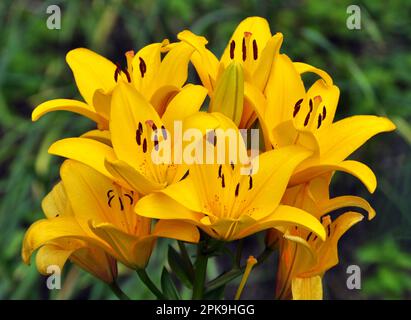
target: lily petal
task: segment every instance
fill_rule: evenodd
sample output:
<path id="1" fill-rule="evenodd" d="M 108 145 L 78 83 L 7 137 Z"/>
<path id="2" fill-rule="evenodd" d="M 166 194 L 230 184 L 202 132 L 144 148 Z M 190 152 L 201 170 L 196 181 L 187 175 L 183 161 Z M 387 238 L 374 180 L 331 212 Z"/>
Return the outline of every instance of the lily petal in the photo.
<path id="1" fill-rule="evenodd" d="M 211 51 L 205 48 L 208 41 L 203 37 L 195 35 L 195 34 L 188 30 L 184 30 L 178 34 L 178 39 L 187 43 L 194 47 L 196 50 L 191 57 L 191 61 L 195 68 L 199 76 L 202 83 L 208 90 L 210 94 L 213 92 L 217 76 L 219 61 Z"/>
<path id="2" fill-rule="evenodd" d="M 238 62 L 240 62 L 243 60 L 242 43 L 246 33 L 252 34 L 252 37 L 256 40 L 257 48 L 264 48 L 271 37 L 271 33 L 270 28 L 266 19 L 259 17 L 249 17 L 240 22 L 229 41 L 227 46 L 221 58 L 221 61 L 226 67 L 232 60 L 230 56 L 232 51 L 233 59 Z M 235 44 L 234 50 L 231 49 L 231 44 L 233 40 Z"/>
<path id="3" fill-rule="evenodd" d="M 166 185 L 166 182 L 160 183 L 148 179 L 138 171 L 123 161 L 112 158 L 106 158 L 104 165 L 107 170 L 115 179 L 120 184 L 128 189 L 135 190 L 142 194 L 146 194 L 163 189 Z"/>
<path id="4" fill-rule="evenodd" d="M 161 121 L 156 111 L 138 91 L 130 85 L 123 82 L 120 82 L 113 92 L 110 125 L 111 139 L 117 158 L 124 161 L 136 169 L 145 161 L 147 156 L 142 147 L 137 144 L 136 139 L 136 132 L 140 125 L 146 132 L 146 121 L 152 121 L 157 125 L 157 129 L 161 127 Z M 151 152 L 147 152 L 149 157 Z M 149 138 L 151 139 L 151 134 Z"/>
<path id="5" fill-rule="evenodd" d="M 44 115 L 50 112 L 55 111 L 68 111 L 82 115 L 90 119 L 103 127 L 107 126 L 107 121 L 99 115 L 97 114 L 95 110 L 92 106 L 80 101 L 68 99 L 56 99 L 47 101 L 41 104 L 34 109 L 32 115 L 32 121 L 36 121 Z"/>
<path id="6" fill-rule="evenodd" d="M 293 62 L 294 66 L 299 73 L 303 74 L 308 72 L 315 73 L 321 77 L 326 83 L 329 87 L 333 85 L 333 81 L 329 74 L 323 70 L 320 69 L 305 63 L 299 62 Z"/>
<path id="7" fill-rule="evenodd" d="M 366 200 L 360 197 L 354 196 L 339 196 L 341 197 L 336 197 L 323 202 L 319 204 L 320 210 L 325 214 L 340 208 L 349 207 L 356 207 L 361 208 L 367 211 L 368 215 L 368 221 L 374 218 L 376 214 L 375 210 L 371 206 Z"/>
<path id="8" fill-rule="evenodd" d="M 109 223 L 98 223 L 90 222 L 89 225 L 90 229 L 100 238 L 107 242 L 111 250 L 109 252 L 120 261 L 127 266 L 133 269 L 140 268 L 145 268 L 151 255 L 156 239 L 156 237 L 151 236 L 140 239 L 137 237 L 126 233 L 120 230 L 115 226 Z M 139 245 L 140 240 L 144 242 L 144 245 Z M 137 246 L 139 250 L 135 250 Z"/>
<path id="9" fill-rule="evenodd" d="M 337 163 L 317 163 L 309 161 L 302 163 L 300 167 L 296 169 L 295 173 L 293 175 L 290 180 L 289 185 L 291 187 L 310 180 L 325 173 L 335 171 L 342 171 L 350 174 L 354 176 L 360 180 L 366 187 L 370 193 L 374 192 L 377 186 L 377 181 L 375 175 L 371 169 L 363 163 L 356 161 L 351 160 L 348 160 Z"/>
<path id="10" fill-rule="evenodd" d="M 257 66 L 253 74 L 253 84 L 262 92 L 264 92 L 269 78 L 270 73 L 279 54 L 279 51 L 283 41 L 283 36 L 281 33 L 277 33 L 272 37 L 268 41 L 261 54 L 261 57 Z"/>
<path id="11" fill-rule="evenodd" d="M 305 89 L 301 78 L 290 59 L 285 55 L 281 53 L 274 62 L 273 68 L 267 83 L 265 92 L 268 104 L 264 119 L 270 126 L 270 130 L 282 122 L 292 119 L 294 107 L 297 101 L 305 96 Z"/>
<path id="12" fill-rule="evenodd" d="M 326 238 L 326 232 L 322 224 L 314 217 L 310 214 L 305 211 L 295 207 L 287 206 L 283 205 L 279 205 L 272 213 L 261 220 L 255 225 L 242 231 L 241 233 L 241 237 L 245 237 L 260 231 L 271 228 L 275 228 L 279 226 L 286 226 L 295 225 L 313 232 L 320 238 L 323 240 Z"/>
<path id="13" fill-rule="evenodd" d="M 171 100 L 166 109 L 162 117 L 162 121 L 166 128 L 172 128 L 174 124 L 174 121 L 178 120 L 182 121 L 187 117 L 199 111 L 202 105 L 207 94 L 207 90 L 203 87 L 198 85 L 187 85 Z"/>
<path id="14" fill-rule="evenodd" d="M 246 211 L 249 209 L 255 219 L 258 220 L 267 214 L 271 213 L 279 203 L 287 187 L 288 182 L 291 175 L 299 163 L 311 155 L 311 152 L 297 146 L 292 146 L 262 153 L 259 157 L 253 160 L 258 161 L 258 171 L 252 176 L 253 182 L 253 188 L 247 192 L 247 202 L 244 207 Z M 257 169 L 254 164 L 253 169 Z"/>
<path id="15" fill-rule="evenodd" d="M 53 218 L 59 216 L 68 216 L 68 217 L 73 215 L 72 209 L 69 200 L 68 202 L 66 191 L 64 187 L 63 182 L 60 181 L 59 183 L 55 185 L 51 191 L 45 196 L 41 204 L 43 211 L 47 218 Z"/>
<path id="16" fill-rule="evenodd" d="M 200 238 L 200 234 L 197 227 L 192 224 L 174 220 L 159 220 L 156 224 L 152 234 L 159 237 L 170 238 L 192 243 L 198 243 Z"/>
<path id="17" fill-rule="evenodd" d="M 395 130 L 396 126 L 387 118 L 374 116 L 352 116 L 331 124 L 328 128 L 323 130 L 318 133 L 318 139 L 320 142 L 320 146 L 321 156 L 324 161 L 330 161 L 335 162 L 343 160 L 355 151 L 369 139 L 379 133 Z"/>
<path id="18" fill-rule="evenodd" d="M 46 244 L 39 249 L 36 255 L 36 265 L 38 270 L 40 274 L 45 275 L 49 275 L 49 270 L 48 270 L 50 266 L 57 266 L 62 271 L 65 264 L 68 259 L 78 248 L 73 246 L 70 248 L 63 248 L 59 246 L 51 244 Z"/>
<path id="19" fill-rule="evenodd" d="M 51 145 L 48 151 L 49 153 L 81 162 L 93 168 L 110 179 L 115 180 L 114 178 L 106 168 L 104 162 L 106 157 L 114 157 L 114 152 L 112 148 L 103 143 L 87 138 L 68 138 L 59 140 Z"/>
<path id="20" fill-rule="evenodd" d="M 114 74 L 117 67 L 112 62 L 100 55 L 90 50 L 83 48 L 78 48 L 68 52 L 66 56 L 66 60 L 73 72 L 77 86 L 81 94 L 88 105 L 93 105 L 93 97 L 96 90 L 101 89 L 106 93 L 110 92 L 116 84 L 114 77 Z"/>
<path id="21" fill-rule="evenodd" d="M 193 211 L 180 204 L 166 195 L 162 193 L 152 193 L 140 199 L 137 203 L 134 210 L 139 215 L 158 219 L 177 220 L 181 220 L 193 223 L 197 225 L 201 222 L 200 221 L 204 216 L 203 214 Z"/>
<path id="22" fill-rule="evenodd" d="M 30 264 L 30 258 L 33 252 L 50 241 L 54 241 L 63 238 L 88 239 L 89 237 L 86 233 L 80 226 L 76 219 L 73 217 L 60 217 L 52 219 L 41 219 L 32 224 L 27 231 L 23 240 L 22 255 L 23 260 L 26 264 Z"/>
<path id="23" fill-rule="evenodd" d="M 322 280 L 321 276 L 317 275 L 316 276 L 305 278 L 294 278 L 292 281 L 292 294 L 294 300 L 323 300 L 323 293 Z"/>
<path id="24" fill-rule="evenodd" d="M 107 130 L 91 130 L 81 135 L 81 138 L 86 138 L 98 141 L 99 142 L 103 143 L 111 147 L 112 147 L 111 140 L 111 136 L 109 131 Z"/>

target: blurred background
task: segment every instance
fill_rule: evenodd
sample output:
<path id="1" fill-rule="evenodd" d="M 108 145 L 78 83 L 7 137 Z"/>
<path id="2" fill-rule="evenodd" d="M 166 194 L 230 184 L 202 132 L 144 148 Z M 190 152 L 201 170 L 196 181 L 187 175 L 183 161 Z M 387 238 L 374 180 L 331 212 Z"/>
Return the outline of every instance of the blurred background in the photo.
<path id="1" fill-rule="evenodd" d="M 81 270 L 68 264 L 64 271 L 62 290 L 49 291 L 46 287 L 45 278 L 39 275 L 34 264 L 29 267 L 23 264 L 20 257 L 21 243 L 25 231 L 30 224 L 43 216 L 40 207 L 41 200 L 57 180 L 60 159 L 47 154 L 48 146 L 58 138 L 79 135 L 95 125 L 79 116 L 62 112 L 49 114 L 36 123 L 32 123 L 30 116 L 34 107 L 44 101 L 55 98 L 80 98 L 70 71 L 64 60 L 67 50 L 82 46 L 89 48 L 115 61 L 125 63 L 123 53 L 132 49 L 137 50 L 149 42 L 160 42 L 164 37 L 174 41 L 176 33 L 186 28 L 209 38 L 209 48 L 220 55 L 237 23 L 247 16 L 258 15 L 268 19 L 273 33 L 280 31 L 285 35 L 282 50 L 295 61 L 304 61 L 328 71 L 342 91 L 336 118 L 357 114 L 375 114 L 388 116 L 399 126 L 396 132 L 377 136 L 355 153 L 354 157 L 368 164 L 376 173 L 380 185 L 372 197 L 355 178 L 339 173 L 335 177 L 332 191 L 333 195 L 356 194 L 367 198 L 377 211 L 377 217 L 371 222 L 365 221 L 351 229 L 340 242 L 340 264 L 328 272 L 324 278 L 326 299 L 386 299 L 411 298 L 411 90 L 411 2 L 395 0 L 389 2 L 371 1 L 355 1 L 361 7 L 361 30 L 349 30 L 346 25 L 348 7 L 352 1 L 269 1 L 247 0 L 239 1 L 197 0 L 85 1 L 44 1 L 2 0 L 0 4 L 0 215 L 0 299 L 85 299 L 114 298 L 109 289 Z M 253 272 L 244 293 L 244 298 L 270 299 L 274 296 L 275 256 Z M 133 299 L 152 298 L 151 294 L 145 290 L 135 274 L 121 268 L 119 284 Z M 359 265 L 362 272 L 362 290 L 348 290 L 346 286 L 347 267 L 353 264 Z M 60 5 L 62 17 L 61 30 L 49 30 L 46 26 L 48 15 L 45 8 L 54 4 Z M 165 264 L 163 253 L 168 243 L 162 240 L 149 265 L 154 279 L 158 281 L 160 273 L 156 266 Z M 246 252 L 256 255 L 262 248 L 262 236 L 246 241 Z M 217 275 L 225 267 L 213 259 L 210 263 L 210 276 Z M 226 298 L 233 298 L 235 284 L 226 291 Z"/>

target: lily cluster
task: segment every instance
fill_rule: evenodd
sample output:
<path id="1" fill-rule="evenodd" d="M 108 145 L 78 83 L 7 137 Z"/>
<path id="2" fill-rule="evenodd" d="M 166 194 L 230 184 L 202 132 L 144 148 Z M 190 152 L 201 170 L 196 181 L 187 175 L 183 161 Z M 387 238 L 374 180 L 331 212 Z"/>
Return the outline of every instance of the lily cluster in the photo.
<path id="1" fill-rule="evenodd" d="M 130 51 L 125 54 L 126 67 L 122 67 L 89 50 L 81 48 L 70 51 L 66 57 L 83 100 L 59 99 L 48 101 L 36 107 L 32 115 L 33 122 L 52 111 L 65 110 L 85 116 L 96 123 L 96 129 L 86 132 L 82 136 L 59 140 L 50 146 L 49 153 L 66 158 L 60 169 L 60 180 L 42 202 L 45 218 L 32 224 L 25 235 L 22 251 L 23 260 L 28 264 L 35 250 L 39 273 L 46 274 L 48 266 L 57 264 L 61 269 L 68 260 L 107 283 L 119 293 L 116 283 L 118 262 L 136 271 L 150 290 L 159 298 L 175 298 L 179 296 L 169 272 L 174 272 L 184 285 L 193 289 L 193 298 L 204 298 L 223 291 L 225 285 L 236 277 L 243 275 L 237 297 L 238 299 L 253 265 L 261 263 L 268 254 L 278 250 L 277 280 L 275 292 L 278 299 L 321 299 L 323 295 L 322 277 L 326 271 L 338 264 L 337 242 L 344 233 L 363 218 L 363 214 L 351 210 L 358 208 L 372 219 L 376 213 L 365 199 L 353 195 L 329 196 L 330 184 L 335 171 L 342 171 L 358 178 L 372 194 L 377 187 L 376 177 L 370 168 L 361 162 L 346 159 L 375 134 L 394 130 L 395 126 L 387 118 L 375 116 L 353 116 L 334 122 L 340 92 L 327 72 L 305 63 L 294 62 L 280 50 L 283 39 L 282 33 L 272 34 L 266 19 L 251 16 L 239 23 L 219 60 L 208 48 L 206 38 L 185 30 L 179 33 L 177 42 L 164 41 L 147 45 L 136 53 Z M 177 162 L 157 163 L 152 154 L 164 140 L 182 143 L 174 133 L 176 120 L 185 129 L 196 128 L 202 133 L 192 141 L 215 151 L 218 138 L 210 139 L 210 133 L 218 129 L 233 130 L 259 128 L 263 138 L 258 155 L 249 159 L 249 172 L 244 175 L 244 168 L 228 156 L 220 162 Z M 179 248 L 169 247 L 169 268 L 163 270 L 161 290 L 150 279 L 145 270 L 158 238 L 178 239 Z M 207 259 L 233 241 L 238 242 L 238 254 L 233 260 L 233 269 L 206 283 Z M 265 250 L 257 259 L 250 257 L 245 266 L 241 264 L 241 240 L 260 232 L 266 233 Z M 246 141 L 239 136 L 238 143 L 239 156 L 251 154 Z M 187 83 L 189 65 L 194 66 L 199 83 Z M 317 80 L 308 88 L 302 78 L 305 73 L 313 73 Z M 186 243 L 196 244 L 195 263 L 187 252 Z M 345 207 L 347 212 L 332 218 L 330 213 Z M 177 151 L 170 147 L 175 160 Z M 252 168 L 258 160 L 258 171 Z M 222 143 L 231 144 L 224 137 Z"/>

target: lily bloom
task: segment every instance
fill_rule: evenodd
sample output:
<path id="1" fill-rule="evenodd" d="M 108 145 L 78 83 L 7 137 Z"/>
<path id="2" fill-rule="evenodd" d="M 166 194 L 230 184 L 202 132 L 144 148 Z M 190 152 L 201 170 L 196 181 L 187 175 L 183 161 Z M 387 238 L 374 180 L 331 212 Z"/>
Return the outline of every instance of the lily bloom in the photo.
<path id="1" fill-rule="evenodd" d="M 324 240 L 326 232 L 320 222 L 307 212 L 291 206 L 281 205 L 280 201 L 287 186 L 288 180 L 296 166 L 311 154 L 302 147 L 292 146 L 264 153 L 251 159 L 249 165 L 222 160 L 220 164 L 199 164 L 195 163 L 189 167 L 189 175 L 184 179 L 169 186 L 161 191 L 150 194 L 144 197 L 136 204 L 135 211 L 138 215 L 159 219 L 164 221 L 177 219 L 197 226 L 214 238 L 226 241 L 230 241 L 246 237 L 257 232 L 270 228 L 296 224 L 311 231 Z M 242 137 L 237 135 L 239 150 L 246 150 Z M 220 143 L 227 143 L 226 141 L 216 140 L 216 151 Z M 226 118 L 230 122 L 233 129 L 238 130 L 230 120 Z M 247 173 L 243 174 L 246 167 Z M 208 142 L 212 148 L 212 143 Z"/>
<path id="2" fill-rule="evenodd" d="M 36 263 L 38 271 L 44 275 L 49 275 L 48 266 L 57 266 L 62 270 L 65 264 L 68 259 L 72 262 L 101 280 L 107 283 L 113 283 L 117 277 L 117 261 L 98 246 L 92 243 L 79 238 L 65 237 L 59 237 L 49 240 L 50 237 L 42 234 L 41 230 L 47 231 L 45 225 L 52 225 L 56 219 L 59 221 L 73 221 L 73 209 L 67 197 L 66 191 L 62 182 L 59 182 L 46 197 L 42 200 L 42 208 L 46 218 L 33 224 L 27 232 L 23 242 L 22 256 L 25 263 L 29 265 L 32 252 L 38 247 L 40 247 L 36 255 Z M 33 237 L 33 229 L 36 234 L 37 239 L 31 240 Z M 42 235 L 45 238 L 41 239 Z"/>
<path id="3" fill-rule="evenodd" d="M 187 79 L 189 59 L 194 49 L 190 46 L 182 42 L 171 44 L 166 40 L 161 43 L 155 43 L 145 46 L 135 54 L 132 50 L 126 53 L 127 67 L 123 70 L 117 65 L 94 52 L 84 48 L 75 49 L 68 52 L 66 60 L 72 71 L 78 88 L 85 102 L 68 99 L 56 99 L 45 102 L 36 107 L 32 114 L 32 120 L 36 121 L 45 114 L 52 111 L 61 110 L 69 111 L 80 114 L 96 122 L 100 130 L 108 129 L 110 113 L 111 98 L 113 90 L 120 79 L 130 83 L 153 105 L 160 115 L 163 114 L 169 101 L 181 90 Z M 165 58 L 161 59 L 161 54 L 166 52 Z"/>
<path id="4" fill-rule="evenodd" d="M 333 221 L 329 213 L 335 210 L 346 207 L 357 207 L 367 211 L 369 220 L 375 217 L 375 212 L 368 202 L 361 197 L 351 196 L 329 197 L 329 185 L 331 178 L 331 173 L 316 178 L 307 183 L 290 188 L 286 192 L 281 202 L 285 205 L 292 205 L 309 212 L 322 223 L 327 233 L 326 239 L 321 239 L 312 233 L 298 227 L 290 227 L 282 230 L 282 234 L 273 229 L 267 233 L 267 243 L 272 246 L 275 242 L 280 251 L 277 278 L 276 296 L 280 299 L 286 299 L 290 298 L 297 299 L 322 299 L 322 277 L 327 270 L 338 264 L 338 241 L 349 229 L 363 219 L 363 214 L 351 211 L 347 212 L 339 216 Z"/>
<path id="5" fill-rule="evenodd" d="M 262 127 L 267 149 L 280 148 L 291 145 L 299 145 L 311 150 L 315 153 L 299 165 L 290 180 L 290 186 L 300 184 L 329 171 L 343 171 L 353 175 L 361 180 L 371 193 L 375 190 L 377 181 L 374 174 L 369 167 L 360 162 L 345 159 L 369 139 L 379 133 L 395 130 L 395 126 L 388 118 L 369 115 L 353 116 L 334 122 L 334 118 L 339 98 L 339 88 L 334 85 L 330 76 L 324 71 L 303 63 L 293 63 L 288 59 L 278 59 L 281 68 L 273 69 L 273 74 L 267 87 L 266 104 L 264 108 L 256 109 Z M 312 72 L 317 74 L 321 77 L 306 91 L 300 75 L 307 72 Z"/>
<path id="6" fill-rule="evenodd" d="M 86 138 L 70 138 L 57 141 L 49 149 L 50 153 L 82 162 L 92 167 L 110 179 L 129 189 L 145 194 L 161 189 L 181 179 L 187 171 L 187 166 L 183 163 L 156 163 L 153 159 L 153 152 L 168 140 L 173 141 L 170 145 L 170 152 L 174 154 L 174 146 L 182 137 L 174 137 L 174 122 L 181 121 L 182 131 L 191 127 L 203 130 L 216 128 L 219 124 L 218 120 L 210 114 L 198 112 L 206 95 L 206 91 L 202 86 L 188 85 L 185 90 L 180 91 L 170 103 L 161 118 L 153 106 L 134 88 L 126 82 L 120 80 L 113 92 L 110 122 L 110 131 L 112 147 L 101 142 Z"/>
<path id="7" fill-rule="evenodd" d="M 269 79 L 272 67 L 279 54 L 279 50 L 284 36 L 280 33 L 272 35 L 267 20 L 260 17 L 249 17 L 240 22 L 229 41 L 220 60 L 209 50 L 206 47 L 207 41 L 204 37 L 198 36 L 188 30 L 184 30 L 178 34 L 178 39 L 191 45 L 196 51 L 191 55 L 191 60 L 203 84 L 208 90 L 210 97 L 213 98 L 216 89 L 224 79 L 224 75 L 228 67 L 234 62 L 239 65 L 245 82 L 243 87 L 236 89 L 242 93 L 244 89 L 244 99 L 242 104 L 236 110 L 236 114 L 231 119 L 241 128 L 250 128 L 257 118 L 255 111 L 255 104 L 259 102 L 254 91 L 260 92 L 264 92 Z M 214 110 L 230 116 L 230 111 L 226 111 L 224 104 L 220 110 Z"/>
<path id="8" fill-rule="evenodd" d="M 48 218 L 37 221 L 28 229 L 23 242 L 22 254 L 24 261 L 28 263 L 33 252 L 39 248 L 43 265 L 58 258 L 60 259 L 61 266 L 69 256 L 84 266 L 93 273 L 99 275 L 113 269 L 112 264 L 112 257 L 133 269 L 141 269 L 145 268 L 158 237 L 169 237 L 190 242 L 197 242 L 199 238 L 198 230 L 190 224 L 181 222 L 169 221 L 159 221 L 152 230 L 152 220 L 134 214 L 133 207 L 138 200 L 137 193 L 121 187 L 100 173 L 85 165 L 75 161 L 68 160 L 63 163 L 60 173 L 62 181 L 52 193 L 53 203 L 46 198 L 45 206 Z M 57 250 L 52 250 L 56 245 L 63 246 L 65 256 L 61 255 L 55 257 L 45 254 L 57 252 Z M 107 261 L 102 261 L 103 254 L 99 251 L 93 252 L 89 247 L 103 249 L 107 254 Z M 78 255 L 76 249 L 86 249 L 87 254 Z"/>

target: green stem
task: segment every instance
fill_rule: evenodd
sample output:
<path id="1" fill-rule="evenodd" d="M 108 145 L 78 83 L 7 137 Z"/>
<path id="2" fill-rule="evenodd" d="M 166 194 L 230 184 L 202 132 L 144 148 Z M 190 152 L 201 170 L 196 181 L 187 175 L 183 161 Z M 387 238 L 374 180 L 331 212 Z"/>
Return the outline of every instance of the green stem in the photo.
<path id="1" fill-rule="evenodd" d="M 156 298 L 160 300 L 164 300 L 166 299 L 162 293 L 153 282 L 148 275 L 145 270 L 146 269 L 137 269 L 136 271 L 140 279 L 147 287 L 156 297 Z"/>
<path id="2" fill-rule="evenodd" d="M 112 291 L 117 297 L 120 300 L 130 300 L 130 299 L 121 289 L 116 282 L 112 282 L 114 283 L 109 284 L 109 286 Z"/>
<path id="3" fill-rule="evenodd" d="M 210 291 L 218 288 L 224 285 L 242 275 L 244 271 L 246 266 L 241 266 L 243 267 L 236 267 L 229 271 L 224 273 L 207 284 L 207 289 Z M 266 247 L 264 251 L 257 257 L 257 264 L 254 266 L 256 267 L 263 263 L 263 262 L 275 251 L 270 248 Z"/>
<path id="4" fill-rule="evenodd" d="M 192 298 L 194 300 L 198 300 L 203 298 L 206 276 L 208 257 L 207 255 L 202 252 L 202 247 L 201 243 L 198 247 L 198 249 L 197 256 L 195 264 L 195 271 L 194 284 Z"/>
<path id="5" fill-rule="evenodd" d="M 189 276 L 192 281 L 194 280 L 194 269 L 190 258 L 186 247 L 183 241 L 178 241 L 178 245 L 181 253 L 182 258 L 186 264 L 189 272 Z"/>
<path id="6" fill-rule="evenodd" d="M 209 282 L 207 286 L 208 290 L 211 291 L 216 289 L 224 285 L 238 277 L 242 274 L 245 268 L 241 268 L 241 269 L 236 268 L 224 273 L 215 279 Z"/>

